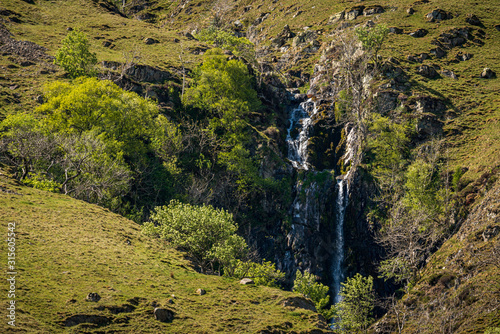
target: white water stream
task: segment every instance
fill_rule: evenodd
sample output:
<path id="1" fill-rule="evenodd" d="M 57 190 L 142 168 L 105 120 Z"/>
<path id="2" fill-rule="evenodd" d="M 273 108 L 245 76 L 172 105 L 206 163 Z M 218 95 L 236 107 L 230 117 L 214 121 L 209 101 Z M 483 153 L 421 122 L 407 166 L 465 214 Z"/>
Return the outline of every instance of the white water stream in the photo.
<path id="1" fill-rule="evenodd" d="M 294 168 L 298 169 L 309 170 L 310 166 L 307 162 L 307 148 L 309 140 L 312 122 L 312 117 L 318 112 L 315 104 L 310 98 L 308 101 L 300 103 L 297 107 L 292 110 L 290 114 L 290 125 L 287 132 L 288 157 Z M 341 299 L 339 294 L 342 283 L 344 279 L 343 267 L 344 255 L 344 235 L 343 230 L 344 220 L 348 199 L 348 182 L 343 178 L 337 180 L 337 187 L 338 189 L 336 203 L 336 221 L 334 235 L 334 244 L 332 264 L 330 273 L 333 280 L 331 288 L 334 298 L 334 303 L 338 303 Z M 302 215 L 302 206 L 300 202 L 297 202 L 293 210 L 297 219 Z M 349 151 L 344 158 L 351 159 Z M 352 132 L 348 135 L 352 138 Z M 308 206 L 304 204 L 304 209 Z"/>
<path id="2" fill-rule="evenodd" d="M 288 146 L 288 158 L 291 162 L 294 168 L 308 170 L 310 169 L 307 163 L 307 148 L 309 137 L 310 126 L 312 122 L 312 116 L 318 112 L 315 104 L 310 98 L 308 101 L 300 103 L 298 107 L 292 110 L 290 116 L 290 125 L 288 129 L 286 141 Z"/>
<path id="3" fill-rule="evenodd" d="M 336 219 L 337 221 L 335 235 L 335 244 L 332 265 L 333 289 L 334 303 L 338 303 L 341 299 L 340 293 L 341 283 L 344 279 L 343 267 L 344 255 L 344 237 L 343 228 L 345 215 L 348 199 L 348 183 L 343 180 L 345 179 L 338 179 L 337 184 L 338 190 L 336 202 Z"/>

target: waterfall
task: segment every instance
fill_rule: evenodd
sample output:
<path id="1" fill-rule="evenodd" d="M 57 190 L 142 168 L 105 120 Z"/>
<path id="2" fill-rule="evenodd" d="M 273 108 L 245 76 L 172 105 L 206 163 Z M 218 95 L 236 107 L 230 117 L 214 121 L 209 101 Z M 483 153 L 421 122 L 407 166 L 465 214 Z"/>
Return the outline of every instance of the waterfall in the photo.
<path id="1" fill-rule="evenodd" d="M 332 267 L 333 289 L 334 303 L 338 303 L 341 298 L 339 294 L 341 286 L 341 282 L 343 282 L 344 278 L 342 267 L 344 256 L 344 236 L 343 229 L 345 213 L 348 200 L 348 183 L 341 178 L 337 182 L 338 192 L 336 202 L 336 219 L 335 242 L 334 253 L 333 251 Z M 344 182 L 346 186 L 344 190 Z"/>
<path id="2" fill-rule="evenodd" d="M 309 168 L 307 161 L 307 148 L 309 137 L 310 126 L 312 122 L 312 117 L 317 111 L 315 103 L 310 99 L 305 102 L 300 103 L 297 107 L 292 110 L 290 116 L 290 125 L 287 132 L 287 136 L 286 140 L 288 148 L 288 158 L 291 162 L 294 168 L 308 170 Z M 296 130 L 298 134 L 293 134 Z"/>
<path id="3" fill-rule="evenodd" d="M 307 171 L 301 180 L 298 180 L 295 186 L 296 195 L 290 210 L 292 221 L 291 229 L 287 235 L 287 244 L 294 252 L 293 258 L 283 259 L 289 261 L 295 261 L 295 265 L 300 264 L 301 269 L 323 269 L 323 276 L 330 276 L 330 287 L 333 297 L 333 302 L 337 303 L 341 300 L 339 295 L 341 284 L 344 279 L 343 265 L 344 259 L 344 218 L 348 200 L 348 175 L 337 178 L 336 189 L 336 200 L 333 208 L 327 208 L 331 205 L 327 200 L 327 193 L 333 190 L 334 183 L 330 181 L 322 184 L 317 183 L 317 176 L 326 171 L 315 171 L 308 161 L 307 149 L 312 128 L 313 118 L 318 111 L 314 102 L 310 99 L 301 103 L 291 110 L 289 116 L 290 123 L 287 133 L 288 158 L 294 168 Z M 349 131 L 346 155 L 341 158 L 347 163 L 353 159 L 352 143 L 355 131 Z M 334 229 L 330 231 L 326 231 L 326 226 L 322 225 L 321 218 L 327 212 L 336 212 L 325 218 L 330 221 L 335 220 Z M 323 259 L 319 260 L 317 250 L 322 250 Z M 327 232 L 329 236 L 323 239 L 319 234 Z M 313 235 L 320 239 L 308 240 Z M 293 263 L 285 267 L 293 267 Z M 322 262 L 313 262 L 317 259 Z"/>

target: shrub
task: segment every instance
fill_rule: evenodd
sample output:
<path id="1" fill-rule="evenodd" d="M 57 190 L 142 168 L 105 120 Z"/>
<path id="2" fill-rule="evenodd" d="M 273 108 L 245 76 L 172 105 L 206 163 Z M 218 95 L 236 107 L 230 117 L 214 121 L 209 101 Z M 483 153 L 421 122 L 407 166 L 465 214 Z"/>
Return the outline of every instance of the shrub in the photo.
<path id="1" fill-rule="evenodd" d="M 329 302 L 329 294 L 328 296 L 329 287 L 318 282 L 316 282 L 316 277 L 313 275 L 307 272 L 302 273 L 298 270 L 297 270 L 293 288 L 294 291 L 300 293 L 309 298 L 313 301 L 318 312 L 322 314 L 327 320 L 333 317 L 333 308 L 327 309 L 326 307 Z"/>
<path id="2" fill-rule="evenodd" d="M 350 333 L 356 333 L 368 327 L 372 320 L 371 314 L 374 307 L 373 280 L 372 276 L 364 277 L 358 273 L 353 278 L 347 278 L 346 282 L 342 284 L 340 295 L 342 298 L 341 302 L 335 305 L 336 313 L 336 323 L 342 331 Z"/>
<path id="3" fill-rule="evenodd" d="M 97 62 L 96 54 L 90 51 L 90 44 L 85 34 L 82 32 L 74 30 L 68 33 L 68 35 L 63 39 L 61 48 L 57 51 L 54 63 L 60 66 L 67 71 L 71 78 L 75 78 L 81 76 L 93 76 L 96 72 L 94 67 Z"/>
<path id="4" fill-rule="evenodd" d="M 195 206 L 172 200 L 169 205 L 156 208 L 151 216 L 151 221 L 143 224 L 143 232 L 148 235 L 159 237 L 169 242 L 175 247 L 185 251 L 195 264 L 199 266 L 204 274 L 209 268 L 213 271 L 224 265 L 230 265 L 235 259 L 243 257 L 247 251 L 247 245 L 243 238 L 235 234 L 237 227 L 233 220 L 232 214 L 222 209 L 217 209 L 209 205 Z"/>

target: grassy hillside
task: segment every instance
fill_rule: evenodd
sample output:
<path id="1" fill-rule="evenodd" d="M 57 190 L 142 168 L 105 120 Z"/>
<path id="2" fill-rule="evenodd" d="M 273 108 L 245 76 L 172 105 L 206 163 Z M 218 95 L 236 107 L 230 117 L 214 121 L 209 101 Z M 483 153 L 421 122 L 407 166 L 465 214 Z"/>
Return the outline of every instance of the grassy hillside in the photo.
<path id="1" fill-rule="evenodd" d="M 282 307 L 283 300 L 296 294 L 271 288 L 241 285 L 237 280 L 199 274 L 192 269 L 181 253 L 175 251 L 142 235 L 137 224 L 99 207 L 61 195 L 40 191 L 22 186 L 5 175 L 0 173 L 0 216 L 2 231 L 6 236 L 8 223 L 15 223 L 16 243 L 16 283 L 16 328 L 8 327 L 4 318 L 8 301 L 2 296 L 1 307 L 4 320 L 0 324 L 0 333 L 56 333 L 60 332 L 139 333 L 255 333 L 271 328 L 292 330 L 298 333 L 311 332 L 320 323 L 317 313 L 305 309 Z M 154 306 L 168 308 L 176 314 L 171 324 L 155 320 L 153 314 Z M 0 248 L 2 268 L 7 268 L 7 242 L 2 242 Z M 85 301 L 87 293 L 98 293 L 102 298 L 97 302 Z M 202 297 L 195 292 L 199 288 L 207 290 Z M 4 280 L 2 290 L 6 294 L 7 286 Z"/>

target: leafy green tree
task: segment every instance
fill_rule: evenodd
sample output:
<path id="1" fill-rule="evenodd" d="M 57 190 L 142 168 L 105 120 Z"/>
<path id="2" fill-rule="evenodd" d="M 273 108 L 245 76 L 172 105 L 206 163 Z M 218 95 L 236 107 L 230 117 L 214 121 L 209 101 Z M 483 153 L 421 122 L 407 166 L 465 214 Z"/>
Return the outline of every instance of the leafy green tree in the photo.
<path id="1" fill-rule="evenodd" d="M 95 66 L 97 63 L 97 59 L 96 54 L 90 51 L 90 44 L 85 34 L 82 32 L 75 30 L 68 33 L 68 35 L 63 39 L 61 48 L 57 51 L 54 63 L 60 66 L 67 71 L 71 78 L 75 78 L 81 76 L 92 76 L 96 74 Z"/>
<path id="2" fill-rule="evenodd" d="M 372 52 L 373 59 L 377 60 L 378 53 L 382 47 L 383 43 L 389 32 L 389 30 L 387 26 L 383 24 L 378 24 L 374 27 L 370 28 L 357 27 L 355 30 L 356 35 L 361 42 L 365 50 Z"/>
<path id="3" fill-rule="evenodd" d="M 247 124 L 246 116 L 260 107 L 260 101 L 255 90 L 253 89 L 252 80 L 247 68 L 241 61 L 235 60 L 228 60 L 220 49 L 211 49 L 205 54 L 203 63 L 200 67 L 195 76 L 193 85 L 186 91 L 183 101 L 185 105 L 195 107 L 207 111 L 210 118 L 210 129 L 215 132 L 221 132 L 231 146 L 245 139 L 244 132 Z"/>
<path id="4" fill-rule="evenodd" d="M 368 156 L 367 160 L 370 172 L 374 177 L 381 191 L 378 201 L 386 205 L 393 199 L 398 197 L 404 181 L 404 171 L 407 166 L 410 152 L 409 147 L 411 135 L 411 127 L 409 122 L 405 122 L 397 123 L 387 117 L 383 117 L 378 114 L 373 113 L 369 123 L 368 132 L 369 133 L 367 142 Z"/>
<path id="5" fill-rule="evenodd" d="M 335 323 L 340 331 L 341 332 L 358 333 L 367 329 L 373 318 L 371 318 L 375 299 L 373 289 L 373 280 L 372 276 L 364 277 L 358 273 L 353 278 L 347 278 L 346 283 L 342 283 L 342 287 L 340 293 L 342 300 L 335 305 L 336 313 L 336 319 Z"/>
<path id="6" fill-rule="evenodd" d="M 49 84 L 45 87 L 45 94 L 47 101 L 35 110 L 44 116 L 45 128 L 51 132 L 74 133 L 81 133 L 91 130 L 99 134 L 104 133 L 118 145 L 128 154 L 144 153 L 145 149 L 144 142 L 151 139 L 157 126 L 158 108 L 152 101 L 142 98 L 134 92 L 125 91 L 112 82 L 95 78 L 81 78 L 75 80 L 71 83 L 56 81 Z"/>
<path id="7" fill-rule="evenodd" d="M 408 168 L 405 175 L 406 180 L 405 187 L 406 191 L 403 199 L 404 203 L 414 216 L 427 217 L 424 221 L 425 225 L 420 227 L 424 229 L 432 222 L 436 222 L 442 210 L 442 205 L 438 190 L 439 185 L 439 181 L 437 177 L 436 168 L 430 163 L 420 159 L 416 159 Z"/>
<path id="8" fill-rule="evenodd" d="M 318 312 L 320 312 L 327 320 L 333 317 L 333 308 L 327 309 L 327 306 L 329 302 L 329 287 L 320 283 L 316 281 L 316 277 L 310 273 L 305 271 L 303 274 L 297 269 L 296 276 L 294 282 L 293 291 L 300 293 L 309 298 L 313 301 Z"/>
<path id="9" fill-rule="evenodd" d="M 232 214 L 222 209 L 216 209 L 209 205 L 195 206 L 172 200 L 168 206 L 157 207 L 151 216 L 151 221 L 143 224 L 143 232 L 148 235 L 159 237 L 170 242 L 173 246 L 185 251 L 200 268 L 202 272 L 206 272 L 209 267 L 213 272 L 217 265 L 229 264 L 234 258 L 243 256 L 247 249 L 245 241 L 235 234 L 237 227 L 233 220 Z"/>

